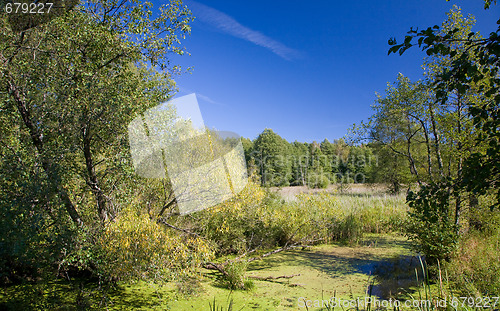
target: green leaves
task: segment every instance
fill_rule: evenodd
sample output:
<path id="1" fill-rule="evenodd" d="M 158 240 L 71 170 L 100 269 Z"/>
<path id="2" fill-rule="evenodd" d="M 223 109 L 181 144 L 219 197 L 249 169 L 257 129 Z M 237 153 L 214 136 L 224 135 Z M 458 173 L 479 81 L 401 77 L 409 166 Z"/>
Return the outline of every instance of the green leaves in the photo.
<path id="1" fill-rule="evenodd" d="M 500 125 L 497 119 L 500 114 L 500 80 L 498 76 L 500 64 L 500 28 L 490 34 L 488 38 L 480 38 L 476 32 L 471 31 L 472 21 L 463 20 L 459 10 L 450 12 L 448 23 L 444 23 L 442 27 L 430 27 L 423 31 L 418 32 L 411 30 L 406 37 L 404 44 L 396 45 L 396 39 L 391 39 L 389 44 L 393 45 L 389 50 L 389 54 L 399 51 L 402 55 L 412 44 L 413 38 L 418 38 L 418 45 L 425 51 L 428 56 L 440 59 L 445 66 L 435 71 L 434 79 L 432 82 L 433 90 L 436 95 L 436 101 L 443 104 L 448 103 L 452 94 L 462 97 L 475 93 L 476 99 L 471 100 L 468 104 L 469 117 L 474 120 L 475 130 L 480 133 L 476 142 L 477 149 L 485 149 L 484 152 L 474 153 L 465 162 L 463 185 L 464 189 L 483 194 L 489 189 L 495 189 L 500 199 L 499 183 L 500 173 L 500 150 L 497 143 L 500 136 Z M 491 1 L 485 1 L 485 8 L 490 7 Z M 500 200 L 495 205 L 500 206 Z M 500 24 L 499 19 L 496 24 Z"/>
<path id="2" fill-rule="evenodd" d="M 0 178 L 0 213 L 14 215 L 1 220 L 6 235 L 0 239 L 8 251 L 22 241 L 24 252 L 30 258 L 27 267 L 37 267 L 33 263 L 38 255 L 50 270 L 57 265 L 64 244 L 64 252 L 76 254 L 70 264 L 87 263 L 86 268 L 96 263 L 96 257 L 89 256 L 90 252 L 79 252 L 78 248 L 89 247 L 88 239 L 98 239 L 101 225 L 98 220 L 104 213 L 115 219 L 123 208 L 132 205 L 146 186 L 133 176 L 127 142 L 127 124 L 139 113 L 167 99 L 174 89 L 173 74 L 180 71 L 169 59 L 171 53 L 182 54 L 181 40 L 190 30 L 189 23 L 192 19 L 188 9 L 179 1 L 172 1 L 162 9 L 160 16 L 153 16 L 151 3 L 138 1 L 90 0 L 55 18 L 19 33 L 12 30 L 5 15 L 0 16 L 0 48 L 2 52 L 0 64 L 0 86 L 9 92 L 0 93 L 3 103 L 0 118 L 2 122 L 0 140 L 1 168 L 8 168 Z M 88 238 L 74 234 L 69 217 L 85 220 L 82 229 L 92 232 Z M 26 261 L 21 256 L 14 256 L 12 262 Z M 25 220 L 21 228 L 17 225 L 19 218 Z M 24 237 L 32 237 L 33 243 L 24 241 Z M 7 254 L 1 252 L 0 261 L 6 259 Z M 15 167 L 19 168 L 15 176 L 10 174 Z"/>
<path id="3" fill-rule="evenodd" d="M 428 262 L 434 263 L 438 260 L 449 260 L 452 253 L 455 249 L 458 241 L 457 230 L 456 230 L 450 210 L 450 206 L 452 185 L 450 179 L 444 179 L 440 182 L 422 186 L 417 193 L 409 192 L 407 198 L 410 208 L 409 214 L 410 219 L 407 225 L 407 235 L 413 240 L 418 242 L 417 249 L 424 253 Z"/>

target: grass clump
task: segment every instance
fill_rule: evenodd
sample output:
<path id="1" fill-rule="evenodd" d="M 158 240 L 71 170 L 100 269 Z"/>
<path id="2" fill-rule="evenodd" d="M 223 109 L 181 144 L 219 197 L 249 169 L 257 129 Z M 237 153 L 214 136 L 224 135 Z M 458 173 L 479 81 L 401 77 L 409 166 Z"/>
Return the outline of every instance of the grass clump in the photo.
<path id="1" fill-rule="evenodd" d="M 248 264 L 246 261 L 242 260 L 243 261 L 238 261 L 230 262 L 225 268 L 226 273 L 220 276 L 218 281 L 219 285 L 225 288 L 232 290 L 249 290 L 253 288 L 254 284 L 252 280 L 247 278 L 245 274 L 247 270 Z"/>
<path id="2" fill-rule="evenodd" d="M 227 307 L 225 307 L 222 305 L 217 305 L 217 303 L 215 298 L 214 296 L 213 305 L 210 301 L 209 304 L 209 311 L 233 311 L 234 309 L 234 302 L 233 298 L 228 299 L 228 303 Z M 243 307 L 239 310 L 239 311 L 243 309 Z"/>

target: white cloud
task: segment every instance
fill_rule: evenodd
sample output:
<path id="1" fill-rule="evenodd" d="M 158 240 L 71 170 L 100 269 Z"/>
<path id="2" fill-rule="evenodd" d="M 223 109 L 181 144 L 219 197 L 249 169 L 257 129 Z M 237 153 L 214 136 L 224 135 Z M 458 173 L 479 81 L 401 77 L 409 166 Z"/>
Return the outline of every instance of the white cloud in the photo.
<path id="1" fill-rule="evenodd" d="M 294 49 L 290 48 L 283 44 L 257 31 L 251 29 L 241 24 L 229 15 L 210 7 L 195 1 L 187 1 L 188 6 L 198 20 L 211 25 L 233 36 L 253 43 L 264 48 L 268 49 L 277 55 L 287 60 L 290 60 L 299 57 L 301 53 Z"/>

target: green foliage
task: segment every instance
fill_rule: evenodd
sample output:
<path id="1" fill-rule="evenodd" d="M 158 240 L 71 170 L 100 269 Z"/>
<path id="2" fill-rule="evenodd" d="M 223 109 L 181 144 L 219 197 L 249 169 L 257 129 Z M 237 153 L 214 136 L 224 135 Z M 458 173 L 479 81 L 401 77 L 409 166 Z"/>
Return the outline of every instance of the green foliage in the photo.
<path id="1" fill-rule="evenodd" d="M 325 187 L 327 181 L 320 176 L 324 176 L 332 183 L 358 183 L 375 182 L 374 176 L 378 165 L 377 157 L 372 146 L 362 145 L 349 146 L 342 139 L 336 140 L 331 144 L 326 138 L 323 142 L 302 143 L 298 142 L 289 143 L 270 129 L 265 129 L 253 142 L 245 138 L 243 142 L 249 175 L 254 182 L 260 180 L 262 186 L 278 186 L 278 187 L 290 185 L 294 186 Z"/>
<path id="2" fill-rule="evenodd" d="M 74 228 L 68 220 L 59 198 L 48 195 L 52 190 L 43 172 L 30 153 L 31 148 L 26 136 L 18 126 L 8 127 L 14 116 L 7 114 L 0 113 L 0 120 L 7 122 L 0 125 L 0 141 L 10 144 L 10 148 L 0 143 L 0 225 L 2 229 L 0 233 L 0 284 L 20 281 L 26 278 L 33 279 L 43 277 L 46 272 L 53 271 L 53 265 L 73 242 Z M 47 210 L 47 206 L 52 206 L 52 210 Z"/>
<path id="3" fill-rule="evenodd" d="M 286 202 L 272 192 L 266 193 L 262 188 L 250 183 L 240 195 L 228 201 L 196 214 L 196 222 L 191 222 L 191 226 L 199 228 L 199 233 L 213 244 L 216 254 L 220 256 L 231 254 L 241 254 L 254 249 L 270 249 L 296 243 L 309 244 L 319 242 L 341 241 L 348 243 L 357 241 L 364 232 L 376 233 L 389 232 L 400 229 L 407 210 L 402 196 L 366 196 L 334 195 L 324 192 L 313 194 L 299 194 L 294 201 Z"/>
<path id="4" fill-rule="evenodd" d="M 385 98 L 379 95 L 373 107 L 374 113 L 367 123 L 362 122 L 359 126 L 354 126 L 352 132 L 354 141 L 368 140 L 378 158 L 379 166 L 370 173 L 374 182 L 388 183 L 391 191 L 395 193 L 399 192 L 401 185 L 416 182 L 421 182 L 433 178 L 425 174 L 433 169 L 431 150 L 430 118 L 427 105 L 429 99 L 429 94 L 422 82 L 412 82 L 400 73 L 395 84 L 388 84 Z M 370 155 L 362 155 L 366 157 Z"/>
<path id="5" fill-rule="evenodd" d="M 128 270 L 123 277 L 144 276 L 153 271 L 137 265 L 129 258 L 133 252 L 121 244 L 126 238 L 113 231 L 118 222 L 106 223 L 113 218 L 123 225 L 126 216 L 120 217 L 120 211 L 131 204 L 146 186 L 133 175 L 126 136 L 128 122 L 146 109 L 168 98 L 174 88 L 172 74 L 179 72 L 179 67 L 170 65 L 167 55 L 171 53 L 184 54 L 179 42 L 189 31 L 190 14 L 180 1 L 172 1 L 163 7 L 157 15 L 151 16 L 151 3 L 136 1 L 125 2 L 96 0 L 83 3 L 51 20 L 28 29 L 12 29 L 5 14 L 0 17 L 0 46 L 2 53 L 0 84 L 5 91 L 1 93 L 0 135 L 0 210 L 2 230 L 0 237 L 0 257 L 2 281 L 36 277 L 44 273 L 55 276 L 57 268 L 71 272 L 76 268 L 87 269 L 115 278 L 117 273 L 115 260 L 121 259 Z M 149 240 L 151 248 L 143 244 L 137 245 L 145 251 L 152 251 L 159 244 Z M 157 232 L 152 225 L 139 218 L 149 233 Z M 98 245 L 104 238 L 117 244 L 103 246 L 99 251 Z M 123 228 L 126 232 L 140 236 L 140 232 Z M 138 265 L 145 265 L 148 260 L 136 260 Z M 170 238 L 174 244 L 185 245 L 180 241 Z M 153 255 L 150 264 L 159 259 Z M 160 264 L 157 270 L 166 271 Z"/>
<path id="6" fill-rule="evenodd" d="M 210 301 L 209 304 L 209 311 L 233 311 L 233 306 L 234 306 L 233 302 L 233 298 L 229 298 L 228 296 L 228 302 L 227 308 L 224 308 L 224 306 L 219 304 L 220 305 L 217 305 L 215 297 L 214 296 L 213 305 Z M 243 310 L 243 306 L 240 310 L 239 308 L 240 311 Z"/>
<path id="7" fill-rule="evenodd" d="M 359 218 L 353 214 L 349 214 L 343 219 L 332 222 L 331 233 L 332 238 L 334 241 L 338 241 L 342 243 L 357 243 L 362 237 L 364 232 L 363 229 L 362 224 Z"/>
<path id="8" fill-rule="evenodd" d="M 400 193 L 405 184 L 409 183 L 411 179 L 411 174 L 408 169 L 408 162 L 405 157 L 393 152 L 390 147 L 375 143 L 376 144 L 371 145 L 378 157 L 378 166 L 371 174 L 373 182 L 378 183 L 386 184 L 389 193 L 394 194 Z"/>
<path id="9" fill-rule="evenodd" d="M 139 211 L 129 210 L 124 210 L 116 220 L 107 226 L 97 238 L 95 244 L 99 257 L 95 262 L 98 272 L 113 280 L 134 280 L 138 279 L 158 281 L 167 281 L 195 274 L 195 269 L 202 263 L 211 259 L 213 253 L 206 241 L 196 238 L 184 238 L 174 232 L 170 232 L 162 225 L 151 220 L 148 215 Z"/>
<path id="10" fill-rule="evenodd" d="M 225 268 L 226 274 L 223 274 L 219 279 L 219 285 L 220 285 L 231 290 L 249 290 L 253 288 L 254 284 L 251 279 L 246 278 L 245 274 L 247 270 L 248 264 L 245 260 L 241 261 L 234 261 L 229 263 Z"/>
<path id="11" fill-rule="evenodd" d="M 311 224 L 308 230 L 316 230 L 317 237 L 326 238 L 326 241 L 339 241 L 345 243 L 352 243 L 357 241 L 361 238 L 363 233 L 376 233 L 396 231 L 400 229 L 400 225 L 403 221 L 407 210 L 402 196 L 386 196 L 382 197 L 372 196 L 334 195 L 322 192 L 314 195 L 308 195 L 302 194 L 297 196 L 297 201 L 290 205 L 297 206 L 303 210 L 307 210 L 309 219 L 306 223 Z"/>
<path id="12" fill-rule="evenodd" d="M 347 161 L 347 169 L 352 177 L 352 181 L 355 183 L 362 183 L 373 182 L 373 176 L 375 171 L 380 168 L 374 168 L 378 163 L 374 154 L 374 150 L 371 146 L 362 145 L 360 146 L 351 146 L 348 157 L 349 161 Z"/>
<path id="13" fill-rule="evenodd" d="M 291 177 L 290 184 L 293 186 L 305 186 L 307 182 L 307 178 L 310 159 L 309 148 L 307 144 L 294 141 L 290 146 L 290 155 L 292 156 L 291 171 Z"/>
<path id="14" fill-rule="evenodd" d="M 472 262 L 457 254 L 463 253 L 462 244 L 471 239 L 466 230 L 482 230 L 482 234 L 493 231 L 482 216 L 487 214 L 477 202 L 492 192 L 497 192 L 497 203 L 500 197 L 498 190 L 499 129 L 500 88 L 498 51 L 500 27 L 486 39 L 471 30 L 476 20 L 472 17 L 465 18 L 459 8 L 455 7 L 448 14 L 447 20 L 440 25 L 423 30 L 410 30 L 403 43 L 399 44 L 391 38 L 389 52 L 402 54 L 413 45 L 417 45 L 427 52 L 428 58 L 424 61 L 425 81 L 411 82 L 400 74 L 394 87 L 389 85 L 385 97 L 379 97 L 375 106 L 375 113 L 369 122 L 353 129 L 359 138 L 368 138 L 379 156 L 380 168 L 373 176 L 385 179 L 391 183 L 393 192 L 399 191 L 401 184 L 418 182 L 417 192 L 409 192 L 407 198 L 410 207 L 409 218 L 405 227 L 406 233 L 416 244 L 416 248 L 425 255 L 428 262 L 434 264 L 441 260 L 450 261 L 458 276 L 458 266 L 472 266 Z M 479 262 L 477 270 L 470 268 L 466 278 L 472 281 L 474 272 L 495 285 L 496 280 L 482 268 L 483 262 L 477 255 L 473 258 Z M 484 256 L 490 260 L 497 260 L 489 250 Z M 476 279 L 479 288 L 484 292 L 485 285 Z M 466 281 L 459 286 L 467 289 Z"/>
<path id="15" fill-rule="evenodd" d="M 406 230 L 409 238 L 417 242 L 416 249 L 426 255 L 426 260 L 430 263 L 435 263 L 439 260 L 449 260 L 453 251 L 454 251 L 458 241 L 457 229 L 450 209 L 451 185 L 446 181 L 439 184 L 432 184 L 422 186 L 418 193 L 410 192 L 407 198 L 410 207 L 409 218 Z"/>
<path id="16" fill-rule="evenodd" d="M 417 45 L 426 51 L 427 55 L 446 58 L 450 59 L 449 66 L 440 71 L 434 79 L 432 87 L 436 95 L 436 101 L 442 103 L 447 102 L 451 94 L 458 94 L 458 96 L 465 96 L 471 92 L 476 92 L 479 100 L 470 104 L 468 115 L 473 121 L 475 129 L 478 133 L 475 140 L 477 145 L 483 147 L 469 155 L 465 160 L 461 185 L 464 190 L 472 191 L 483 196 L 490 188 L 497 192 L 497 200 L 492 207 L 500 205 L 499 177 L 500 131 L 500 79 L 499 75 L 500 61 L 500 26 L 494 31 L 486 38 L 478 37 L 476 33 L 468 29 L 465 33 L 459 24 L 449 27 L 436 25 L 420 31 L 410 30 L 403 43 L 399 44 L 395 39 L 389 40 L 390 47 L 389 52 L 402 54 L 412 46 Z M 489 8 L 491 1 L 485 1 L 485 8 Z M 500 25 L 500 20 L 496 23 Z"/>
<path id="17" fill-rule="evenodd" d="M 260 169 L 261 183 L 265 186 L 288 186 L 291 172 L 291 164 L 287 156 L 288 148 L 288 142 L 275 133 L 270 129 L 266 129 L 256 138 L 254 145 L 254 149 L 257 156 L 258 163 L 257 165 Z"/>
<path id="18" fill-rule="evenodd" d="M 500 292 L 500 245 L 498 241 L 500 241 L 500 236 L 499 232 L 492 234 L 477 232 L 474 231 L 460 241 L 457 251 L 453 254 L 452 261 L 445 266 L 451 281 L 453 282 L 453 288 L 463 295 L 481 297 L 490 297 Z"/>
<path id="19" fill-rule="evenodd" d="M 198 220 L 197 225 L 200 229 L 200 233 L 209 240 L 216 246 L 216 254 L 223 255 L 233 253 L 240 253 L 247 249 L 255 247 L 260 240 L 269 235 L 273 226 L 266 214 L 263 202 L 265 195 L 265 191 L 255 184 L 249 183 L 245 189 L 237 196 L 225 202 L 206 210 L 200 211 L 197 215 Z M 264 246 L 269 247 L 274 246 L 274 241 L 270 238 L 266 238 L 266 242 L 271 241 L 270 245 L 266 243 Z"/>
<path id="20" fill-rule="evenodd" d="M 320 173 L 310 173 L 307 178 L 307 186 L 310 188 L 319 188 L 323 189 L 327 188 L 330 184 L 330 182 L 329 178 L 324 175 Z"/>

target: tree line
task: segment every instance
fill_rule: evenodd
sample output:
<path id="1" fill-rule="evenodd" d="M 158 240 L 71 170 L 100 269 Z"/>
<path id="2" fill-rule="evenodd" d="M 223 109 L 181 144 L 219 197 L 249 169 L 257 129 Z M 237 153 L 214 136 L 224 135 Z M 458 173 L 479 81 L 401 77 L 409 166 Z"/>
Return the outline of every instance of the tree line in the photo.
<path id="1" fill-rule="evenodd" d="M 296 141 L 290 143 L 281 137 L 271 129 L 266 129 L 253 140 L 242 138 L 242 142 L 248 169 L 248 175 L 255 181 L 260 182 L 262 186 L 309 186 L 313 188 L 324 188 L 333 183 L 363 183 L 383 181 L 383 177 L 377 175 L 378 159 L 373 148 L 367 145 L 348 145 L 342 138 L 331 142 L 326 138 L 321 142 L 304 143 Z"/>

